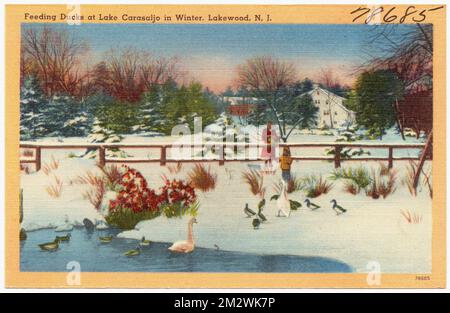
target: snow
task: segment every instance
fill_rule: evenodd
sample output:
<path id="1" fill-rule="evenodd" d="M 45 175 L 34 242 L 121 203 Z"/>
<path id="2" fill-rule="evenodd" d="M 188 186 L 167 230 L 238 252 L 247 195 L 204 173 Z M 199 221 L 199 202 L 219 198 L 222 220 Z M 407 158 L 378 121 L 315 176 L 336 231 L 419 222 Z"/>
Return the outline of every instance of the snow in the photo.
<path id="1" fill-rule="evenodd" d="M 210 163 L 213 171 L 219 174 L 216 190 L 206 193 L 199 192 L 200 208 L 194 230 L 196 246 L 210 248 L 218 245 L 223 250 L 265 254 L 282 254 L 320 256 L 334 258 L 347 263 L 357 272 L 367 272 L 367 264 L 372 261 L 379 262 L 382 272 L 397 273 L 426 273 L 431 271 L 431 246 L 432 202 L 425 187 L 419 193 L 417 197 L 412 197 L 405 186 L 401 184 L 408 161 L 395 161 L 394 168 L 399 171 L 396 192 L 385 199 L 374 200 L 363 194 L 353 196 L 342 191 L 342 182 L 335 182 L 332 191 L 311 201 L 322 207 L 314 212 L 304 206 L 296 211 L 292 211 L 289 217 L 276 217 L 278 209 L 275 201 L 268 201 L 274 193 L 273 185 L 279 182 L 281 175 L 278 169 L 274 175 L 264 175 L 267 203 L 263 213 L 268 219 L 257 231 L 253 229 L 251 218 L 246 218 L 243 209 L 246 203 L 255 211 L 260 199 L 251 194 L 248 187 L 241 178 L 242 172 L 251 166 L 262 165 L 262 162 L 232 162 L 219 167 L 217 163 Z M 42 169 L 39 173 L 21 174 L 21 186 L 24 190 L 24 218 L 22 227 L 28 231 L 44 228 L 60 228 L 81 225 L 84 218 L 88 218 L 96 223 L 98 228 L 105 227 L 104 218 L 83 195 L 89 186 L 70 183 L 74 178 L 89 171 L 98 173 L 94 159 L 72 158 L 68 157 L 70 150 L 43 150 L 43 164 L 48 163 L 52 156 L 59 160 L 59 167 L 46 175 Z M 164 217 L 138 223 L 135 230 L 121 232 L 118 237 L 139 239 L 143 236 L 153 241 L 170 242 L 186 239 L 188 217 L 168 219 Z M 130 164 L 146 177 L 151 188 L 159 188 L 162 184 L 161 175 L 185 179 L 193 164 L 185 164 L 179 173 L 171 174 L 167 167 L 161 167 L 158 163 Z M 321 174 L 326 178 L 333 170 L 333 164 L 325 161 L 300 161 L 293 164 L 292 174 L 301 177 L 311 174 Z M 152 143 L 173 142 L 177 138 L 124 136 L 122 143 Z M 290 142 L 332 142 L 336 137 L 295 133 Z M 64 182 L 60 198 L 51 198 L 45 188 L 54 181 L 56 176 Z M 420 224 L 407 224 L 401 214 L 401 210 L 409 210 L 423 216 Z M 347 209 L 347 213 L 337 216 L 331 208 L 330 199 L 336 199 L 339 205 Z M 305 197 L 302 191 L 289 194 L 288 198 L 303 203 Z M 359 162 L 355 161 L 342 166 L 378 166 L 376 162 Z M 148 149 L 132 149 L 133 157 L 149 156 Z M 64 138 L 64 144 L 75 143 L 86 143 L 86 138 Z M 323 149 L 315 147 L 307 151 L 313 155 L 323 155 Z M 388 136 L 381 143 L 402 141 Z M 57 138 L 37 141 L 41 143 L 57 142 Z M 110 191 L 102 203 L 115 196 Z M 403 149 L 402 153 L 410 154 L 413 149 Z M 408 143 L 419 143 L 413 138 L 408 138 Z"/>

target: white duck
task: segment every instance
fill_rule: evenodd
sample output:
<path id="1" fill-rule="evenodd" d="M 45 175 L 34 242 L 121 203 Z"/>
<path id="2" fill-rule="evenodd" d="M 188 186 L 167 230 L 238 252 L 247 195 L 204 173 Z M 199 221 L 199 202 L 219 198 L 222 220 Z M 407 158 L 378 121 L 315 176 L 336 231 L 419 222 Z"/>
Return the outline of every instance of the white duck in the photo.
<path id="1" fill-rule="evenodd" d="M 178 241 L 172 244 L 168 249 L 173 252 L 186 253 L 192 252 L 194 250 L 195 246 L 194 240 L 193 237 L 193 224 L 197 222 L 196 218 L 191 218 L 188 223 L 188 235 L 187 240 Z"/>
<path id="2" fill-rule="evenodd" d="M 289 198 L 288 200 L 287 186 L 284 180 L 282 182 L 282 187 L 280 195 L 277 200 L 276 204 L 277 204 L 278 212 L 277 216 L 281 217 L 279 216 L 289 217 L 291 212 L 290 203 Z"/>

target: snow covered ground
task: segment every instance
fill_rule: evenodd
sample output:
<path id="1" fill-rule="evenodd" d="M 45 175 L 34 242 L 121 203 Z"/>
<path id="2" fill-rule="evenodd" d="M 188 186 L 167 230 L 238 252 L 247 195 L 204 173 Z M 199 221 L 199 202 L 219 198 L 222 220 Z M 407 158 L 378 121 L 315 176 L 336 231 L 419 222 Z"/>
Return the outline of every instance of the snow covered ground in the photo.
<path id="1" fill-rule="evenodd" d="M 432 211 L 431 200 L 426 189 L 420 190 L 417 197 L 412 197 L 400 181 L 404 178 L 407 162 L 394 162 L 394 168 L 398 170 L 397 191 L 386 199 L 374 200 L 363 194 L 355 196 L 343 192 L 341 182 L 335 182 L 331 192 L 312 201 L 322 207 L 314 212 L 303 207 L 293 212 L 289 218 L 275 216 L 277 212 L 275 201 L 268 201 L 273 193 L 273 184 L 281 179 L 279 170 L 273 175 L 264 176 L 267 204 L 263 212 L 269 220 L 262 224 L 259 230 L 254 230 L 250 219 L 245 217 L 243 210 L 246 202 L 254 211 L 259 199 L 252 195 L 240 176 L 248 167 L 248 163 L 226 163 L 224 167 L 212 162 L 212 169 L 219 174 L 218 183 L 214 191 L 206 193 L 199 192 L 200 206 L 197 223 L 194 227 L 194 236 L 198 247 L 213 248 L 216 244 L 223 250 L 251 252 L 265 254 L 285 254 L 318 256 L 335 258 L 348 264 L 357 272 L 368 272 L 367 264 L 372 261 L 379 262 L 382 272 L 399 273 L 431 272 L 431 233 Z M 22 226 L 27 230 L 58 227 L 67 223 L 80 224 L 85 217 L 99 221 L 104 219 L 83 196 L 86 186 L 70 183 L 75 177 L 88 171 L 97 172 L 94 159 L 68 158 L 68 151 L 43 151 L 43 164 L 50 161 L 52 156 L 60 162 L 58 168 L 47 175 L 42 171 L 28 174 L 22 173 L 21 186 L 24 190 L 24 220 Z M 143 236 L 154 241 L 170 242 L 185 239 L 187 232 L 187 219 L 168 219 L 160 217 L 153 220 L 140 222 L 135 230 L 122 232 L 118 237 L 139 239 Z M 157 164 L 133 164 L 146 178 L 153 189 L 162 185 L 161 174 L 169 177 L 186 178 L 193 164 L 184 164 L 179 174 L 170 174 L 167 167 L 161 167 Z M 292 171 L 298 178 L 313 173 L 327 177 L 333 170 L 332 162 L 294 162 Z M 297 134 L 289 140 L 293 142 L 318 141 L 334 142 L 333 136 L 322 136 Z M 62 183 L 62 192 L 60 198 L 51 198 L 45 188 L 55 183 L 57 177 Z M 418 224 L 407 224 L 400 210 L 408 210 L 422 216 L 423 220 Z M 167 137 L 126 137 L 123 142 L 167 142 Z M 332 198 L 349 211 L 337 217 L 330 204 Z M 289 195 L 290 199 L 304 202 L 304 194 L 300 191 Z M 63 142 L 81 142 L 82 138 L 71 138 Z M 365 162 L 364 166 L 378 166 L 376 162 Z M 357 166 L 359 162 L 351 162 L 343 166 Z M 132 150 L 138 154 L 149 152 Z"/>

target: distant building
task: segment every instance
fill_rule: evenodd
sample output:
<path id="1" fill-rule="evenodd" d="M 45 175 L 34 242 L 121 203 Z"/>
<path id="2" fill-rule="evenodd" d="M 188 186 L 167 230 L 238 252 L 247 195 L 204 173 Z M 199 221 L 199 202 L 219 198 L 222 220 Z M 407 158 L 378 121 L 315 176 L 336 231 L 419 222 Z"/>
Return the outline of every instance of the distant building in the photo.
<path id="1" fill-rule="evenodd" d="M 255 105 L 258 101 L 258 98 L 250 97 L 241 97 L 234 96 L 230 97 L 223 97 L 223 101 L 229 104 L 227 108 L 229 114 L 233 116 L 241 117 L 245 117 L 248 116 L 253 109 Z"/>
<path id="2" fill-rule="evenodd" d="M 311 97 L 315 106 L 319 108 L 317 115 L 317 126 L 320 128 L 326 127 L 329 128 L 335 128 L 354 123 L 356 116 L 355 112 L 348 109 L 343 105 L 343 101 L 346 99 L 335 94 L 322 88 L 318 84 L 314 84 L 311 91 L 307 92 Z"/>

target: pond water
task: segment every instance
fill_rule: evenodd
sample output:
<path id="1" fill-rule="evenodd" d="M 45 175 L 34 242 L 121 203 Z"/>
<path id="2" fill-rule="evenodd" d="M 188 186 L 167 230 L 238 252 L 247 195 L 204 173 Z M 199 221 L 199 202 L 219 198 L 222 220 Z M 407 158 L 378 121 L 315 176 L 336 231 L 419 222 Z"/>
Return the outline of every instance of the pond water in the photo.
<path id="1" fill-rule="evenodd" d="M 150 246 L 142 247 L 141 254 L 134 257 L 127 257 L 123 255 L 126 251 L 137 247 L 139 241 L 115 238 L 108 244 L 99 243 L 98 236 L 116 235 L 119 230 L 107 230 L 88 232 L 82 228 L 72 230 L 70 242 L 60 244 L 59 249 L 53 252 L 42 251 L 37 244 L 53 241 L 56 235 L 61 236 L 66 233 L 57 233 L 52 229 L 44 229 L 28 233 L 28 239 L 21 243 L 21 255 L 20 259 L 21 271 L 28 272 L 36 272 L 43 271 L 60 272 L 67 271 L 66 265 L 73 260 L 80 263 L 81 271 L 96 272 L 278 272 L 339 273 L 352 271 L 348 265 L 339 261 L 320 257 L 284 255 L 263 255 L 199 248 L 188 254 L 175 254 L 166 249 L 172 244 L 154 242 Z"/>

